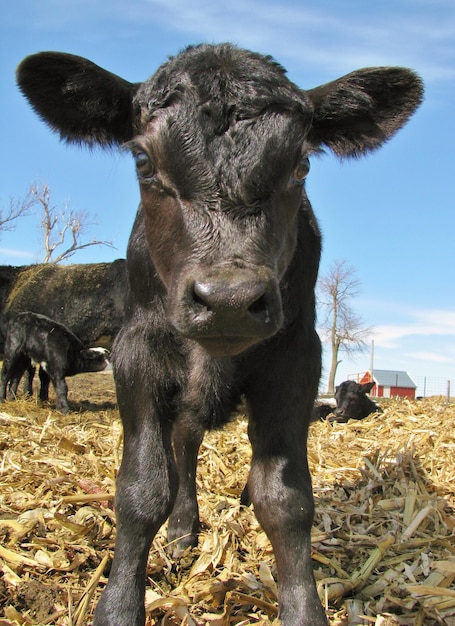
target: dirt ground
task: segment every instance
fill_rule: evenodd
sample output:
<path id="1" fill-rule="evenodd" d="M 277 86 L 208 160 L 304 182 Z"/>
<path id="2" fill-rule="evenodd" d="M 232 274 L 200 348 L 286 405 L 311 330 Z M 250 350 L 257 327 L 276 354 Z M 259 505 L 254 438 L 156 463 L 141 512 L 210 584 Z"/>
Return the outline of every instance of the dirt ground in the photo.
<path id="1" fill-rule="evenodd" d="M 439 398 L 421 401 L 389 401 L 382 412 L 363 421 L 340 424 L 316 423 L 310 428 L 309 453 L 316 507 L 313 535 L 313 560 L 318 589 L 332 626 L 356 624 L 393 625 L 455 625 L 455 406 Z M 55 411 L 53 400 L 42 408 L 33 397 L 0 405 L 0 626 L 21 624 L 74 626 L 91 623 L 94 607 L 108 577 L 115 537 L 114 495 L 116 474 L 121 460 L 122 438 L 111 373 L 81 375 L 68 379 L 71 414 L 64 416 Z M 249 451 L 245 416 L 239 415 L 225 430 L 208 434 L 201 448 L 198 478 L 199 501 L 203 526 L 199 545 L 174 564 L 167 555 L 165 527 L 158 535 L 151 549 L 147 573 L 147 624 L 223 626 L 245 624 L 265 624 L 277 621 L 276 574 L 272 550 L 250 507 L 240 506 L 239 497 L 248 473 Z"/>

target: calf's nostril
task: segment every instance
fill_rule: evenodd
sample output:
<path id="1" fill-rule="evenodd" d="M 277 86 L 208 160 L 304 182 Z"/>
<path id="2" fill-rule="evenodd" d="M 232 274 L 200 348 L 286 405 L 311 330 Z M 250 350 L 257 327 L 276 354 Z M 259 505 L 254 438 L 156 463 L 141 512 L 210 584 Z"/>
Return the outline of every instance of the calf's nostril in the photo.
<path id="1" fill-rule="evenodd" d="M 196 281 L 193 285 L 192 298 L 194 303 L 200 307 L 210 311 L 211 308 L 210 301 L 211 297 L 212 289 L 209 284 Z"/>
<path id="2" fill-rule="evenodd" d="M 266 306 L 265 297 L 262 295 L 254 301 L 250 305 L 248 308 L 248 312 L 253 314 L 257 313 L 260 313 L 266 310 Z"/>
<path id="3" fill-rule="evenodd" d="M 263 318 L 266 323 L 268 323 L 270 319 L 270 315 L 266 296 L 263 294 L 253 302 L 248 308 L 248 312 L 252 317 L 257 318 Z"/>

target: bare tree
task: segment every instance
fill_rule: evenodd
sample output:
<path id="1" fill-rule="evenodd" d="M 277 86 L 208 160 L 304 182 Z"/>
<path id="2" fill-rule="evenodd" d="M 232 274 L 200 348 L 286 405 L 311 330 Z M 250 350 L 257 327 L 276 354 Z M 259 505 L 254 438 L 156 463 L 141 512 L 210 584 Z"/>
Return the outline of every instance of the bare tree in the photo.
<path id="1" fill-rule="evenodd" d="M 15 229 L 16 225 L 16 221 L 18 218 L 26 216 L 30 214 L 30 210 L 34 203 L 34 199 L 29 192 L 26 197 L 21 201 L 11 198 L 10 199 L 8 209 L 0 209 L 0 231 L 11 231 Z"/>
<path id="2" fill-rule="evenodd" d="M 367 346 L 366 340 L 372 331 L 372 327 L 366 327 L 360 316 L 356 314 L 352 306 L 352 300 L 358 295 L 360 288 L 360 282 L 355 276 L 355 269 L 344 260 L 335 260 L 326 275 L 321 277 L 318 282 L 318 303 L 326 316 L 320 325 L 323 337 L 331 346 L 331 364 L 328 383 L 328 393 L 334 393 L 336 372 L 341 360 L 339 354 L 341 350 L 348 354 L 366 350 Z"/>
<path id="3" fill-rule="evenodd" d="M 87 212 L 76 212 L 65 206 L 62 210 L 51 204 L 51 192 L 49 186 L 45 183 L 31 185 L 29 193 L 33 199 L 33 203 L 39 205 L 42 211 L 40 226 L 43 233 L 44 251 L 43 263 L 58 263 L 69 258 L 78 251 L 94 245 L 105 245 L 113 247 L 111 242 L 93 239 L 87 242 L 82 242 L 81 238 L 89 226 L 94 225 L 89 223 L 89 216 Z"/>

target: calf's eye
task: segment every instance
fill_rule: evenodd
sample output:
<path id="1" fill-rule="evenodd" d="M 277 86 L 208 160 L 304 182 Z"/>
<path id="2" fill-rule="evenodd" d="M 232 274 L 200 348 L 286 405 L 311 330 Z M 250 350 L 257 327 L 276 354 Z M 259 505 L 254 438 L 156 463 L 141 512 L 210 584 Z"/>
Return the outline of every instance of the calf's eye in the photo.
<path id="1" fill-rule="evenodd" d="M 303 183 L 309 172 L 310 168 L 310 163 L 308 157 L 302 157 L 299 163 L 295 169 L 293 173 L 292 180 L 296 183 Z"/>
<path id="2" fill-rule="evenodd" d="M 155 168 L 152 162 L 149 157 L 144 151 L 138 151 L 133 153 L 134 158 L 137 172 L 140 179 L 149 180 L 154 177 L 155 173 Z"/>

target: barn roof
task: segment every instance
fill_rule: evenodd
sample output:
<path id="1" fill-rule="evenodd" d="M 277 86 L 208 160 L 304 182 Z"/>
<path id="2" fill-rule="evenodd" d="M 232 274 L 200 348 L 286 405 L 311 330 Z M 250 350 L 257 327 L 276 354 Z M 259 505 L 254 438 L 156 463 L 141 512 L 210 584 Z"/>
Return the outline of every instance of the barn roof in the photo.
<path id="1" fill-rule="evenodd" d="M 417 386 L 411 378 L 408 373 L 404 371 L 389 370 L 385 370 L 373 369 L 373 377 L 376 383 L 381 386 L 393 387 L 414 388 L 414 390 Z"/>

